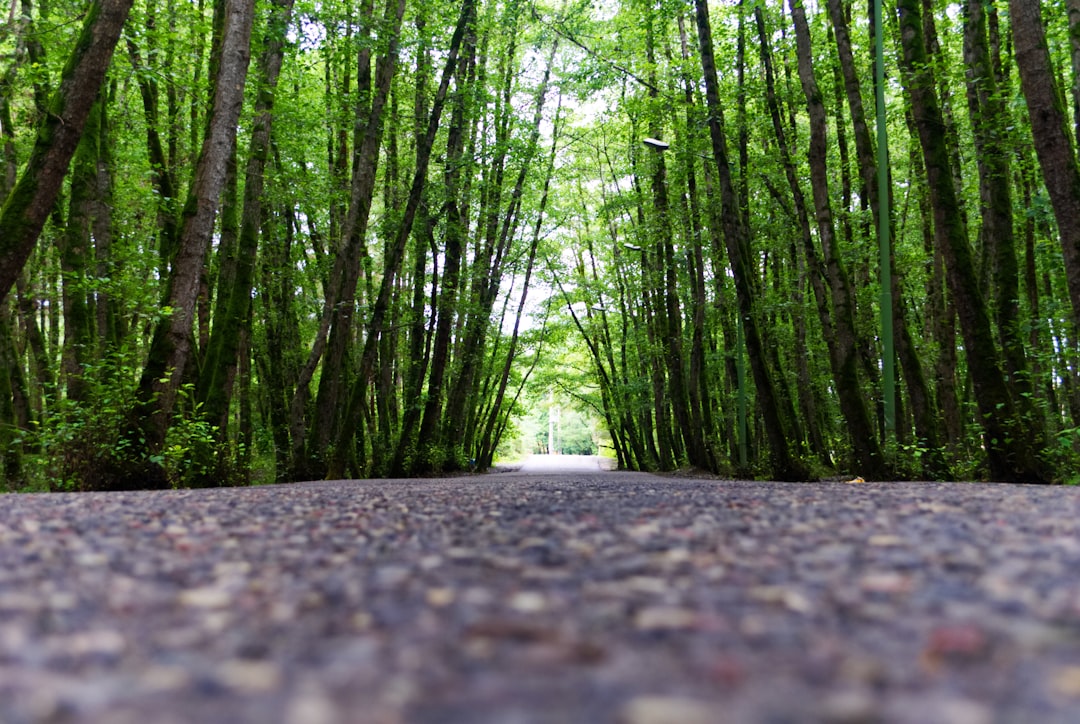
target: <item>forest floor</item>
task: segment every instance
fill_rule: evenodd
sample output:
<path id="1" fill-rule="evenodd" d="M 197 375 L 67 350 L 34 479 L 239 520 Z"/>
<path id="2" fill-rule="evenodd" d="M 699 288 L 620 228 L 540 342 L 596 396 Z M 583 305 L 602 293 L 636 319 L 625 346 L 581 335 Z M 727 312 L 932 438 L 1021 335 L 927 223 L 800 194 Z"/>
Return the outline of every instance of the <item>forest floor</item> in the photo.
<path id="1" fill-rule="evenodd" d="M 980 484 L 778 484 L 689 479 L 601 471 L 545 474 L 522 471 L 450 479 L 318 482 L 254 488 L 0 497 L 0 722 L 347 724 L 660 724 L 824 722 L 835 724 L 878 722 L 972 724 L 1080 721 L 1080 489 Z"/>

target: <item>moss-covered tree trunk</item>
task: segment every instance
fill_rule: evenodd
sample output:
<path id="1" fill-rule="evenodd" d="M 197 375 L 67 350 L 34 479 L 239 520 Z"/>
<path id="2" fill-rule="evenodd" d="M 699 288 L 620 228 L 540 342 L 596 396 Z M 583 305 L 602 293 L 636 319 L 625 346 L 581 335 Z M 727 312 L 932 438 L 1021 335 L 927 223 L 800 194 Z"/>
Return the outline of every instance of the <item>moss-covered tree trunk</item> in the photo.
<path id="1" fill-rule="evenodd" d="M 293 0 L 275 0 L 271 7 L 263 49 L 257 65 L 257 98 L 245 173 L 243 207 L 229 282 L 219 281 L 212 328 L 196 392 L 198 401 L 203 405 L 202 413 L 209 422 L 218 427 L 221 439 L 226 435 L 234 380 L 238 366 L 242 332 L 250 326 L 251 296 L 263 211 L 264 177 L 270 154 L 274 99 L 281 67 Z"/>
<path id="2" fill-rule="evenodd" d="M 348 363 L 355 340 L 355 313 L 364 300 L 357 301 L 358 285 L 362 274 L 372 266 L 367 246 L 367 229 L 374 197 L 390 82 L 396 69 L 397 24 L 388 25 L 389 42 L 383 46 L 393 50 L 394 56 L 378 60 L 374 50 L 384 39 L 372 37 L 372 30 L 377 26 L 373 0 L 365 0 L 360 5 L 358 48 L 356 68 L 356 89 L 345 89 L 356 94 L 353 125 L 350 192 L 348 205 L 333 238 L 336 250 L 331 278 L 333 289 L 328 292 L 326 303 L 329 324 L 315 402 L 315 415 L 309 422 L 308 458 L 313 476 L 325 472 L 325 453 L 340 423 L 341 402 L 351 382 L 351 370 Z M 382 83 L 372 80 L 373 58 L 376 66 L 389 62 L 391 71 Z M 338 159 L 343 179 L 347 145 L 342 131 Z M 390 1 L 386 11 L 392 13 L 396 3 Z"/>
<path id="3" fill-rule="evenodd" d="M 49 102 L 48 111 L 41 120 L 31 154 L 26 165 L 0 211 L 0 302 L 5 298 L 21 272 L 53 207 L 93 105 L 97 99 L 122 29 L 132 5 L 132 0 L 97 0 L 89 6 L 81 32 L 64 68 L 58 88 Z"/>
<path id="4" fill-rule="evenodd" d="M 139 427 L 147 452 L 155 453 L 163 447 L 176 397 L 193 353 L 192 338 L 201 277 L 227 174 L 227 165 L 234 149 L 250 55 L 250 37 L 253 19 L 253 0 L 221 0 L 225 5 L 212 104 L 205 137 L 183 213 L 177 253 L 173 261 L 165 301 L 169 311 L 156 325 L 147 362 L 141 378 L 135 424 Z"/>
<path id="5" fill-rule="evenodd" d="M 20 437 L 29 427 L 29 410 L 22 367 L 13 337 L 13 322 L 5 303 L 0 303 L 0 483 L 6 491 L 15 491 L 24 482 L 23 447 Z"/>
<path id="6" fill-rule="evenodd" d="M 445 199 L 441 209 L 444 227 L 443 273 L 437 306 L 435 332 L 432 343 L 428 376 L 428 388 L 421 417 L 406 415 L 392 474 L 427 471 L 440 468 L 442 463 L 439 447 L 441 434 L 441 420 L 450 355 L 453 326 L 458 313 L 458 289 L 468 232 L 468 179 L 463 180 L 461 171 L 470 172 L 473 163 L 464 159 L 467 127 L 475 123 L 474 108 L 470 100 L 475 91 L 475 31 L 467 33 L 462 61 L 457 67 L 457 79 L 447 139 L 444 184 Z M 420 424 L 416 440 L 412 439 L 417 420 Z"/>
<path id="7" fill-rule="evenodd" d="M 1049 482 L 1049 477 L 1039 455 L 1044 452 L 1044 440 L 1022 417 L 1005 380 L 989 317 L 975 271 L 964 218 L 957 197 L 943 115 L 938 101 L 933 66 L 928 62 L 919 0 L 899 0 L 897 4 L 903 50 L 903 73 L 922 150 L 933 214 L 935 243 L 944 259 L 949 290 L 957 310 L 969 373 L 983 431 L 990 475 L 993 479 L 1008 482 Z"/>
<path id="8" fill-rule="evenodd" d="M 96 194 L 98 187 L 98 166 L 104 101 L 99 99 L 94 105 L 79 143 L 72 165 L 67 226 L 61 241 L 62 292 L 64 323 L 64 345 L 61 365 L 67 397 L 75 402 L 85 399 L 84 365 L 97 357 L 94 343 L 95 318 L 86 285 L 87 278 L 92 271 L 93 249 L 92 228 Z"/>
<path id="9" fill-rule="evenodd" d="M 359 424 L 377 361 L 380 340 L 386 324 L 393 292 L 404 255 L 423 196 L 436 135 L 438 131 L 451 80 L 455 73 L 466 31 L 473 21 L 476 5 L 474 0 L 465 0 L 461 8 L 438 89 L 427 122 L 426 131 L 417 150 L 417 163 L 410 190 L 400 222 L 386 250 L 382 279 L 365 327 L 365 336 L 357 378 L 341 411 L 341 422 L 332 440 L 333 444 L 327 473 L 331 477 L 341 477 L 353 450 L 356 436 L 362 433 Z M 395 53 L 387 53 L 388 63 L 380 65 L 378 73 L 392 74 L 394 65 L 392 58 L 396 59 L 396 45 L 391 46 Z M 395 6 L 392 0 L 386 8 L 396 7 L 397 24 L 400 24 L 405 5 L 404 0 L 399 0 Z"/>
<path id="10" fill-rule="evenodd" d="M 695 0 L 696 17 L 705 85 L 713 160 L 717 168 L 721 199 L 724 237 L 736 289 L 738 311 L 744 323 L 746 345 L 757 393 L 757 401 L 763 417 L 771 456 L 772 476 L 780 480 L 808 480 L 810 475 L 805 463 L 792 452 L 798 441 L 788 432 L 788 425 L 781 413 L 781 405 L 760 333 L 753 298 L 753 278 L 750 267 L 749 233 L 733 183 L 722 122 L 722 111 L 707 0 Z"/>
<path id="11" fill-rule="evenodd" d="M 842 413 L 851 431 L 850 438 L 856 462 L 864 476 L 874 479 L 888 478 L 888 468 L 876 435 L 870 433 L 874 428 L 862 391 L 858 373 L 857 340 L 853 299 L 848 273 L 840 253 L 829 192 L 829 180 L 826 112 L 814 71 L 810 32 L 801 0 L 788 0 L 796 35 L 798 73 L 806 100 L 810 124 L 808 156 L 817 229 L 824 258 L 824 274 L 828 283 L 832 312 L 832 334 L 827 336 L 831 366 Z"/>
<path id="12" fill-rule="evenodd" d="M 1041 3 L 1027 0 L 1010 0 L 1009 5 L 1016 59 L 1023 93 L 1027 104 L 1036 153 L 1056 219 L 1065 262 L 1067 286 L 1073 310 L 1074 325 L 1080 328 L 1080 170 L 1065 111 L 1063 94 L 1056 84 L 1041 13 Z"/>
<path id="13" fill-rule="evenodd" d="M 891 275 L 896 353 L 910 402 L 916 437 L 925 450 L 921 459 L 924 475 L 932 480 L 951 477 L 943 452 L 943 438 L 936 400 L 927 382 L 922 361 L 915 346 L 908 319 L 907 304 L 901 294 L 902 271 L 894 268 Z M 844 88 L 860 175 L 859 196 L 865 198 L 874 219 L 880 218 L 880 204 L 892 200 L 879 198 L 877 178 L 878 172 L 877 155 L 867 118 L 850 35 L 848 12 L 841 0 L 828 0 L 827 5 L 833 27 L 840 72 Z M 890 232 L 894 220 L 890 212 Z"/>
<path id="14" fill-rule="evenodd" d="M 1011 163 L 1012 137 L 1007 104 L 998 89 L 997 77 L 992 66 L 984 4 L 979 0 L 968 0 L 964 5 L 964 54 L 967 71 L 967 96 L 974 137 L 979 178 L 982 226 L 980 234 L 985 262 L 989 268 L 990 286 L 998 335 L 1009 383 L 1022 412 L 1034 424 L 1042 425 L 1042 418 L 1031 403 L 1033 390 L 1029 374 L 1020 310 L 1019 269 L 1014 228 Z"/>

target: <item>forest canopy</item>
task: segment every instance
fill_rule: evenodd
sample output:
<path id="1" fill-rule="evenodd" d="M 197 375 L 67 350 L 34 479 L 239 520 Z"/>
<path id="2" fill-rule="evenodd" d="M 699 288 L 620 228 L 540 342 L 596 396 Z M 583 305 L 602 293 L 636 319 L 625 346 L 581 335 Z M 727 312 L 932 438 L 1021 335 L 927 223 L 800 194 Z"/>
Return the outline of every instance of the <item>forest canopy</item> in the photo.
<path id="1" fill-rule="evenodd" d="M 458 2 L 407 0 L 14 0 L 0 30 L 0 447 L 2 486 L 9 490 L 82 490 L 224 485 L 330 478 L 428 475 L 490 468 L 500 449 L 546 449 L 542 430 L 562 408 L 575 453 L 600 445 L 626 469 L 667 471 L 690 466 L 717 474 L 799 481 L 833 477 L 1069 483 L 1080 481 L 1080 0 L 462 0 Z"/>

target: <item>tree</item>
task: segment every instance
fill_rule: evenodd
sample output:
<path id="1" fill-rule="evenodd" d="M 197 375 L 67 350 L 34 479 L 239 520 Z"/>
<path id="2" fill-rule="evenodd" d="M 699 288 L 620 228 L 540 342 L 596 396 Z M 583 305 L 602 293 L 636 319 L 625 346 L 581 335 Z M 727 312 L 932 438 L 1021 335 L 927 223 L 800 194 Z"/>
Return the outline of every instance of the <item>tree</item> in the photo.
<path id="1" fill-rule="evenodd" d="M 1027 103 L 1032 134 L 1044 182 L 1050 198 L 1058 228 L 1065 264 L 1067 285 L 1072 306 L 1074 326 L 1080 326 L 1080 171 L 1072 138 L 1069 134 L 1062 93 L 1056 85 L 1042 19 L 1041 4 L 1010 0 L 1009 5 L 1016 56 L 1022 90 Z"/>
<path id="2" fill-rule="evenodd" d="M 228 162 L 233 152 L 250 55 L 250 37 L 254 12 L 254 0 L 219 0 L 219 41 L 212 107 L 203 144 L 183 213 L 176 255 L 173 260 L 165 298 L 167 313 L 156 326 L 139 387 L 139 401 L 135 416 L 140 441 L 151 454 L 163 448 L 177 394 L 185 378 L 185 368 L 192 356 L 192 336 L 201 275 L 225 182 Z M 154 484 L 155 471 L 136 460 L 132 462 L 136 467 L 129 485 Z"/>
<path id="3" fill-rule="evenodd" d="M 0 210 L 0 302 L 9 293 L 31 252 L 54 205 L 83 131 L 87 119 L 97 99 L 122 29 L 132 5 L 132 0 L 95 0 L 87 10 L 81 34 L 67 61 L 57 89 L 38 127 L 33 149 L 24 169 Z"/>
<path id="4" fill-rule="evenodd" d="M 737 292 L 738 308 L 745 331 L 747 347 L 770 448 L 773 476 L 779 480 L 806 480 L 810 473 L 792 452 L 793 436 L 787 430 L 790 421 L 784 420 L 772 374 L 766 365 L 766 353 L 759 334 L 749 264 L 749 235 L 739 211 L 739 204 L 732 181 L 726 145 L 707 0 L 695 0 L 695 4 L 702 66 L 705 79 L 707 105 L 709 112 L 709 126 L 714 160 L 719 178 L 725 240 Z"/>
<path id="5" fill-rule="evenodd" d="M 991 477 L 1008 482 L 1049 482 L 1040 456 L 1044 452 L 1040 426 L 1031 421 L 1025 425 L 1005 381 L 985 305 L 975 274 L 963 215 L 958 206 L 951 159 L 935 87 L 933 66 L 927 62 L 921 11 L 918 0 L 899 0 L 898 8 L 906 83 L 921 144 L 933 211 L 935 242 L 945 261 L 949 289 L 956 306 L 967 354 L 968 366 L 986 444 Z"/>
<path id="6" fill-rule="evenodd" d="M 222 436 L 227 430 L 229 407 L 243 331 L 250 327 L 251 296 L 259 236 L 263 224 L 264 180 L 270 158 L 274 100 L 284 54 L 284 48 L 293 4 L 293 0 L 274 0 L 268 20 L 268 29 L 258 67 L 256 82 L 258 94 L 245 174 L 243 210 L 236 247 L 223 259 L 232 273 L 221 275 L 213 325 L 197 390 L 197 401 L 204 406 L 203 412 L 211 424 L 217 426 Z"/>

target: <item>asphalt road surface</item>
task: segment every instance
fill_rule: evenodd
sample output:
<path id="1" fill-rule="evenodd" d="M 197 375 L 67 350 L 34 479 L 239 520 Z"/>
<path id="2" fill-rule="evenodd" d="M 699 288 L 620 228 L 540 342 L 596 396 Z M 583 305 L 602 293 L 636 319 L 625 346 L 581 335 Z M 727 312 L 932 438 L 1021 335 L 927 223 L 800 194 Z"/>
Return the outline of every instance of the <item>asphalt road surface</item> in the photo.
<path id="1" fill-rule="evenodd" d="M 662 477 L 584 469 L 554 474 L 520 472 L 436 480 L 336 481 L 243 489 L 0 496 L 0 722 L 20 723 L 499 724 L 638 724 L 898 722 L 916 724 L 1066 723 L 1080 721 L 1080 506 L 1077 489 L 974 484 L 773 484 Z"/>
<path id="2" fill-rule="evenodd" d="M 565 455 L 535 454 L 525 459 L 519 468 L 518 472 L 537 474 L 569 474 L 583 472 L 594 472 L 611 470 L 616 464 L 615 460 L 593 455 Z"/>

